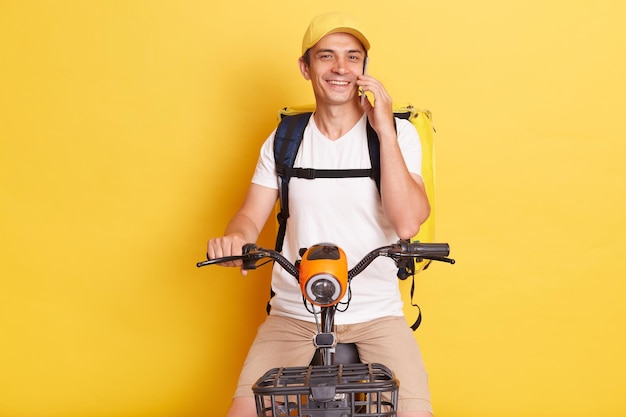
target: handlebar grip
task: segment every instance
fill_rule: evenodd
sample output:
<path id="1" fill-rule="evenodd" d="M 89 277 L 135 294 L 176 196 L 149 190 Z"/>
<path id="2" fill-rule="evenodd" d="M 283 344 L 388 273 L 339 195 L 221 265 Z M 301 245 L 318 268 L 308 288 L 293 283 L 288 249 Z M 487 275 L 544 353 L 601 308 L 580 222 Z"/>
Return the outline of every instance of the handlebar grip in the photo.
<path id="1" fill-rule="evenodd" d="M 414 243 L 409 243 L 408 245 L 407 252 L 420 255 L 426 256 L 443 257 L 447 257 L 450 252 L 450 248 L 449 244 L 445 243 L 424 243 L 416 242 Z"/>
<path id="2" fill-rule="evenodd" d="M 242 254 L 245 255 L 251 252 L 256 250 L 257 248 L 256 244 L 252 243 L 246 243 L 242 248 Z"/>
<path id="3" fill-rule="evenodd" d="M 258 258 L 252 257 L 247 257 L 245 256 L 257 250 L 257 246 L 253 243 L 246 243 L 242 248 L 242 253 L 243 257 L 242 258 L 243 264 L 242 266 L 243 270 L 255 270 L 257 267 L 256 263 Z"/>

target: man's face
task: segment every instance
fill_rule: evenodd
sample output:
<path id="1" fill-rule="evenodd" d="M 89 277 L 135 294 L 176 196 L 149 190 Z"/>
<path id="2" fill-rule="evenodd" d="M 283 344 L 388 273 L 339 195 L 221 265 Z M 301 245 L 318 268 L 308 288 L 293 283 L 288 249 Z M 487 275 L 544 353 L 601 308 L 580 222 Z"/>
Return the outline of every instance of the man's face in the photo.
<path id="1" fill-rule="evenodd" d="M 355 99 L 358 89 L 356 82 L 357 76 L 362 74 L 366 53 L 360 41 L 352 35 L 344 33 L 334 33 L 324 37 L 314 46 L 309 50 L 310 62 L 308 66 L 300 59 L 300 68 L 304 77 L 311 82 L 318 106 L 322 104 L 342 104 Z"/>

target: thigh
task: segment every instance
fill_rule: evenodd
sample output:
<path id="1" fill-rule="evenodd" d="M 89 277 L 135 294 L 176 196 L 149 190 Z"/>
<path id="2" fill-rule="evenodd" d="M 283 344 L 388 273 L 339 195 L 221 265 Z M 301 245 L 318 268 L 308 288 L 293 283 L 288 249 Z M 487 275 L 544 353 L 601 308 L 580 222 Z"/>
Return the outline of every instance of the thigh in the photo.
<path id="1" fill-rule="evenodd" d="M 371 322 L 351 326 L 350 336 L 357 344 L 361 361 L 368 363 L 380 363 L 390 368 L 400 382 L 399 399 L 399 411 L 432 411 L 430 403 L 430 393 L 428 385 L 428 377 L 419 347 L 413 333 L 404 317 L 386 317 Z"/>
<path id="2" fill-rule="evenodd" d="M 268 370 L 278 367 L 307 366 L 312 359 L 315 349 L 311 340 L 316 331 L 316 324 L 274 315 L 267 317 L 265 322 L 259 326 L 256 336 L 249 350 L 240 375 L 235 397 L 242 396 L 252 396 L 251 386 Z"/>

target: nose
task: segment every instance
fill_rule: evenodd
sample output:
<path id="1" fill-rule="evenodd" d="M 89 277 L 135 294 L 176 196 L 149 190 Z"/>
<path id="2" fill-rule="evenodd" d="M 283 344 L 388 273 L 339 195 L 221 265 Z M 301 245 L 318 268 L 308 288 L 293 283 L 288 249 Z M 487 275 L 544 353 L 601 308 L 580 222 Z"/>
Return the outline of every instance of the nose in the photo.
<path id="1" fill-rule="evenodd" d="M 337 74 L 342 75 L 346 74 L 348 72 L 345 59 L 341 58 L 337 59 L 337 60 L 333 69 Z"/>

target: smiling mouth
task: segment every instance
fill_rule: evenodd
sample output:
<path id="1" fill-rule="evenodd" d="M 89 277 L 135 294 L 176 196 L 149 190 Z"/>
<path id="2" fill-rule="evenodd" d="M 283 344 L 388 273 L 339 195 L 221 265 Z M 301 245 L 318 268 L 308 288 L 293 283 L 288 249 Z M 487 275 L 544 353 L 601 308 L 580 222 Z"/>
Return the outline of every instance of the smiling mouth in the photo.
<path id="1" fill-rule="evenodd" d="M 349 82 L 347 81 L 343 81 L 329 80 L 328 83 L 332 85 L 341 86 L 345 86 L 349 85 Z"/>

